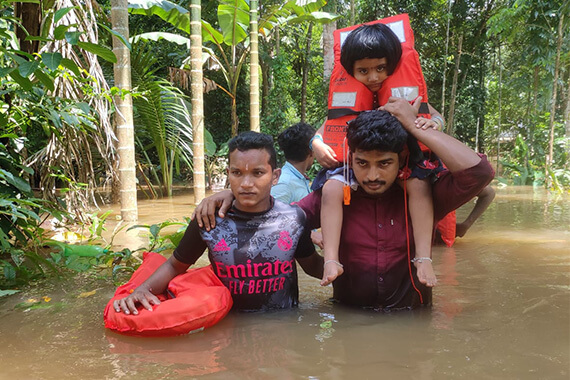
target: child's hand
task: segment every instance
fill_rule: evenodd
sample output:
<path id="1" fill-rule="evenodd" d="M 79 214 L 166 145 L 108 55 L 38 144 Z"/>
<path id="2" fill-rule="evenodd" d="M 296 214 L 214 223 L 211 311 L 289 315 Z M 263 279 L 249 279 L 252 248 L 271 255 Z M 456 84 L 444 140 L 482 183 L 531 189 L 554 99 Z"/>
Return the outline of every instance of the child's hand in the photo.
<path id="1" fill-rule="evenodd" d="M 324 266 L 323 277 L 320 283 L 321 286 L 326 286 L 333 282 L 337 277 L 343 274 L 344 270 L 340 263 L 333 260 L 326 261 Z"/>
<path id="2" fill-rule="evenodd" d="M 328 145 L 321 140 L 315 139 L 313 142 L 312 146 L 315 157 L 322 166 L 326 168 L 333 168 L 338 166 L 339 162 L 337 159 L 333 149 Z"/>
<path id="3" fill-rule="evenodd" d="M 311 234 L 311 239 L 314 245 L 317 245 L 320 249 L 324 249 L 324 245 L 322 233 L 321 231 L 312 231 Z"/>
<path id="4" fill-rule="evenodd" d="M 431 261 L 425 260 L 421 262 L 415 262 L 414 264 L 417 269 L 417 275 L 420 282 L 425 285 L 429 287 L 434 287 L 437 283 L 437 279 L 435 275 Z"/>
<path id="5" fill-rule="evenodd" d="M 431 128 L 435 130 L 440 130 L 440 125 L 432 119 L 428 119 L 423 117 L 419 117 L 415 120 L 416 128 L 425 130 Z"/>

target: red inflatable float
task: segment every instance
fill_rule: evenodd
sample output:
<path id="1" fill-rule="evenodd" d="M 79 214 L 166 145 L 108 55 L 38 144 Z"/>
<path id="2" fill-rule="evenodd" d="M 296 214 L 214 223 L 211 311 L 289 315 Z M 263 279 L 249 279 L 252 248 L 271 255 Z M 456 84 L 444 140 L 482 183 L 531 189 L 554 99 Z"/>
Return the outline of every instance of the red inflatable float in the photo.
<path id="1" fill-rule="evenodd" d="M 185 273 L 174 278 L 169 284 L 167 294 L 157 295 L 161 301 L 160 305 L 153 306 L 153 312 L 140 307 L 138 315 L 128 315 L 121 312 L 117 313 L 113 307 L 113 301 L 127 296 L 137 287 L 141 284 L 166 260 L 162 255 L 152 252 L 145 252 L 143 258 L 143 264 L 137 269 L 128 282 L 117 289 L 114 296 L 107 305 L 104 312 L 105 327 L 125 335 L 146 336 L 170 336 L 186 334 L 199 331 L 212 326 L 224 318 L 231 308 L 233 303 L 229 290 L 225 287 L 214 273 L 210 266 L 201 268 L 190 269 Z"/>

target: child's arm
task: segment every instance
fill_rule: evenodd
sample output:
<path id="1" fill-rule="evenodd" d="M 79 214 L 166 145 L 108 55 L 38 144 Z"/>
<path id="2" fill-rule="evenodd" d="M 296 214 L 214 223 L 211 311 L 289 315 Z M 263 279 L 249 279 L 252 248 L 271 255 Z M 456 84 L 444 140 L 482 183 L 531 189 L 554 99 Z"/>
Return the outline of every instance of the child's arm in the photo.
<path id="1" fill-rule="evenodd" d="M 428 180 L 422 180 L 415 178 L 410 178 L 406 182 L 409 204 L 409 211 L 413 228 L 413 232 L 415 245 L 415 256 L 414 263 L 417 269 L 417 274 L 419 281 L 429 287 L 436 286 L 437 280 L 433 268 L 431 260 L 431 248 L 433 229 L 433 220 L 434 216 L 433 209 L 433 203 L 431 191 L 431 187 Z"/>
<path id="2" fill-rule="evenodd" d="M 339 248 L 343 217 L 343 183 L 336 180 L 328 180 L 325 184 L 322 190 L 321 225 L 324 248 L 324 271 L 321 285 L 326 286 L 332 282 L 344 272 L 342 265 L 339 261 Z"/>
<path id="3" fill-rule="evenodd" d="M 430 128 L 441 131 L 443 130 L 445 122 L 441 114 L 434 108 L 428 103 L 428 106 L 431 117 L 431 120 L 423 117 L 418 117 L 415 122 L 417 128 L 426 129 Z"/>
<path id="4" fill-rule="evenodd" d="M 152 311 L 152 305 L 156 305 L 160 304 L 160 300 L 154 295 L 160 294 L 166 291 L 169 282 L 178 275 L 185 272 L 189 266 L 188 264 L 181 262 L 172 256 L 164 263 L 144 282 L 138 287 L 127 297 L 119 300 L 114 301 L 113 306 L 116 312 L 123 312 L 128 315 L 129 314 L 137 315 L 138 311 L 136 305 L 139 303 L 148 310 Z"/>
<path id="5" fill-rule="evenodd" d="M 332 168 L 337 167 L 339 163 L 334 152 L 332 148 L 325 143 L 322 138 L 324 131 L 324 123 L 318 130 L 315 134 L 311 141 L 310 148 L 314 153 L 317 160 L 323 167 L 328 168 Z"/>

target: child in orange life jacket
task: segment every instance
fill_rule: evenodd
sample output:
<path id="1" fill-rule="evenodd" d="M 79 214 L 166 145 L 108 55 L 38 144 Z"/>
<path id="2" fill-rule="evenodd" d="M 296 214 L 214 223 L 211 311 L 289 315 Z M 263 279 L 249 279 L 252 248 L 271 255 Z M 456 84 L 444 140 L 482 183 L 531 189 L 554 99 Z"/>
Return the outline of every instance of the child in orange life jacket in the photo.
<path id="1" fill-rule="evenodd" d="M 378 108 L 376 93 L 380 90 L 383 81 L 394 72 L 402 54 L 400 41 L 388 26 L 379 23 L 370 25 L 364 25 L 352 31 L 342 45 L 340 61 L 346 71 L 375 94 L 372 109 Z M 435 285 L 437 281 L 431 262 L 431 247 L 433 228 L 433 204 L 431 194 L 431 185 L 428 178 L 442 170 L 441 165 L 435 165 L 422 159 L 418 159 L 420 166 L 410 161 L 410 167 L 402 167 L 398 182 L 402 187 L 406 178 L 406 189 L 409 196 L 409 205 L 416 250 L 414 262 L 420 282 L 431 287 Z M 342 168 L 327 172 L 327 178 L 337 180 L 325 182 L 322 192 L 321 223 L 323 236 L 325 264 L 321 285 L 328 285 L 344 272 L 343 267 L 339 260 L 338 253 L 343 215 L 342 203 L 344 178 Z M 318 161 L 325 167 L 334 167 L 340 165 L 333 150 L 322 141 L 323 126 L 310 144 Z M 428 104 L 431 119 L 417 117 L 416 126 L 425 129 L 430 128 L 443 129 L 443 119 L 439 113 Z M 350 187 L 354 190 L 357 185 L 355 180 L 351 179 Z M 409 146 L 410 150 L 418 152 L 417 142 L 414 141 L 415 147 Z"/>

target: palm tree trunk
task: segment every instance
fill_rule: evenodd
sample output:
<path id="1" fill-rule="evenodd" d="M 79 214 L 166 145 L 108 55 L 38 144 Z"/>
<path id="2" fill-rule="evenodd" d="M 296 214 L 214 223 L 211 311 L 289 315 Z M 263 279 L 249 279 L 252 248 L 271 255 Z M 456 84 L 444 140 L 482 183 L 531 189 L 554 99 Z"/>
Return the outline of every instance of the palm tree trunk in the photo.
<path id="1" fill-rule="evenodd" d="M 138 220 L 134 139 L 133 108 L 130 94 L 131 88 L 131 77 L 130 50 L 119 39 L 113 36 L 113 51 L 118 59 L 114 66 L 115 86 L 121 90 L 127 90 L 127 94 L 123 98 L 119 95 L 115 97 L 116 108 L 115 119 L 118 143 L 121 216 L 124 221 L 130 222 Z M 128 41 L 129 37 L 127 0 L 111 0 L 111 15 L 113 30 L 124 37 Z"/>
<path id="2" fill-rule="evenodd" d="M 192 105 L 193 145 L 193 168 L 194 190 L 194 200 L 196 205 L 200 203 L 205 197 L 205 176 L 204 153 L 204 126 L 203 103 L 203 82 L 202 59 L 201 12 L 201 0 L 192 0 L 190 7 L 191 13 L 191 45 L 190 49 L 191 59 L 191 83 Z"/>
<path id="3" fill-rule="evenodd" d="M 445 103 L 446 81 L 446 74 L 447 62 L 449 50 L 449 35 L 450 31 L 451 9 L 451 0 L 448 0 L 448 10 L 447 19 L 446 38 L 445 51 L 442 74 L 442 84 L 441 107 L 441 114 L 445 116 Z"/>
<path id="4" fill-rule="evenodd" d="M 260 132 L 259 99 L 259 65 L 258 42 L 258 0 L 251 0 L 250 3 L 250 130 Z"/>
<path id="5" fill-rule="evenodd" d="M 502 120 L 502 67 L 501 46 L 499 42 L 498 51 L 499 78 L 498 89 L 498 121 L 497 144 L 497 154 L 496 171 L 496 175 L 499 176 L 500 149 L 500 143 Z"/>
<path id="6" fill-rule="evenodd" d="M 458 43 L 457 54 L 453 79 L 451 95 L 450 102 L 450 107 L 448 117 L 447 134 L 453 135 L 454 119 L 454 111 L 455 107 L 456 95 L 458 83 L 458 77 L 460 65 L 461 56 L 462 52 L 462 48 L 463 34 L 459 38 Z"/>
<path id="7" fill-rule="evenodd" d="M 336 20 L 332 22 L 323 25 L 323 61 L 324 70 L 323 76 L 324 82 L 326 87 L 328 87 L 334 64 L 334 38 L 333 33 L 337 26 Z"/>
<path id="8" fill-rule="evenodd" d="M 549 171 L 553 162 L 553 153 L 555 121 L 555 116 L 557 96 L 557 85 L 559 73 L 560 65 L 561 45 L 562 47 L 563 27 L 564 15 L 565 14 L 561 13 L 558 27 L 557 50 L 555 63 L 552 95 L 550 115 L 550 130 L 549 149 L 549 153 L 546 159 L 546 171 L 545 175 L 546 181 L 546 185 L 549 186 L 551 182 L 550 179 Z"/>
<path id="9" fill-rule="evenodd" d="M 568 87 L 566 93 L 566 109 L 564 112 L 564 123 L 566 127 L 566 157 L 570 156 L 570 64 L 567 69 L 568 77 Z M 570 161 L 566 160 L 566 170 L 570 165 Z"/>
<path id="10" fill-rule="evenodd" d="M 312 38 L 312 31 L 313 23 L 311 22 L 308 27 L 306 43 L 304 57 L 303 71 L 302 76 L 301 99 L 301 122 L 306 122 L 306 108 L 307 92 L 308 74 L 310 63 L 310 50 Z"/>

